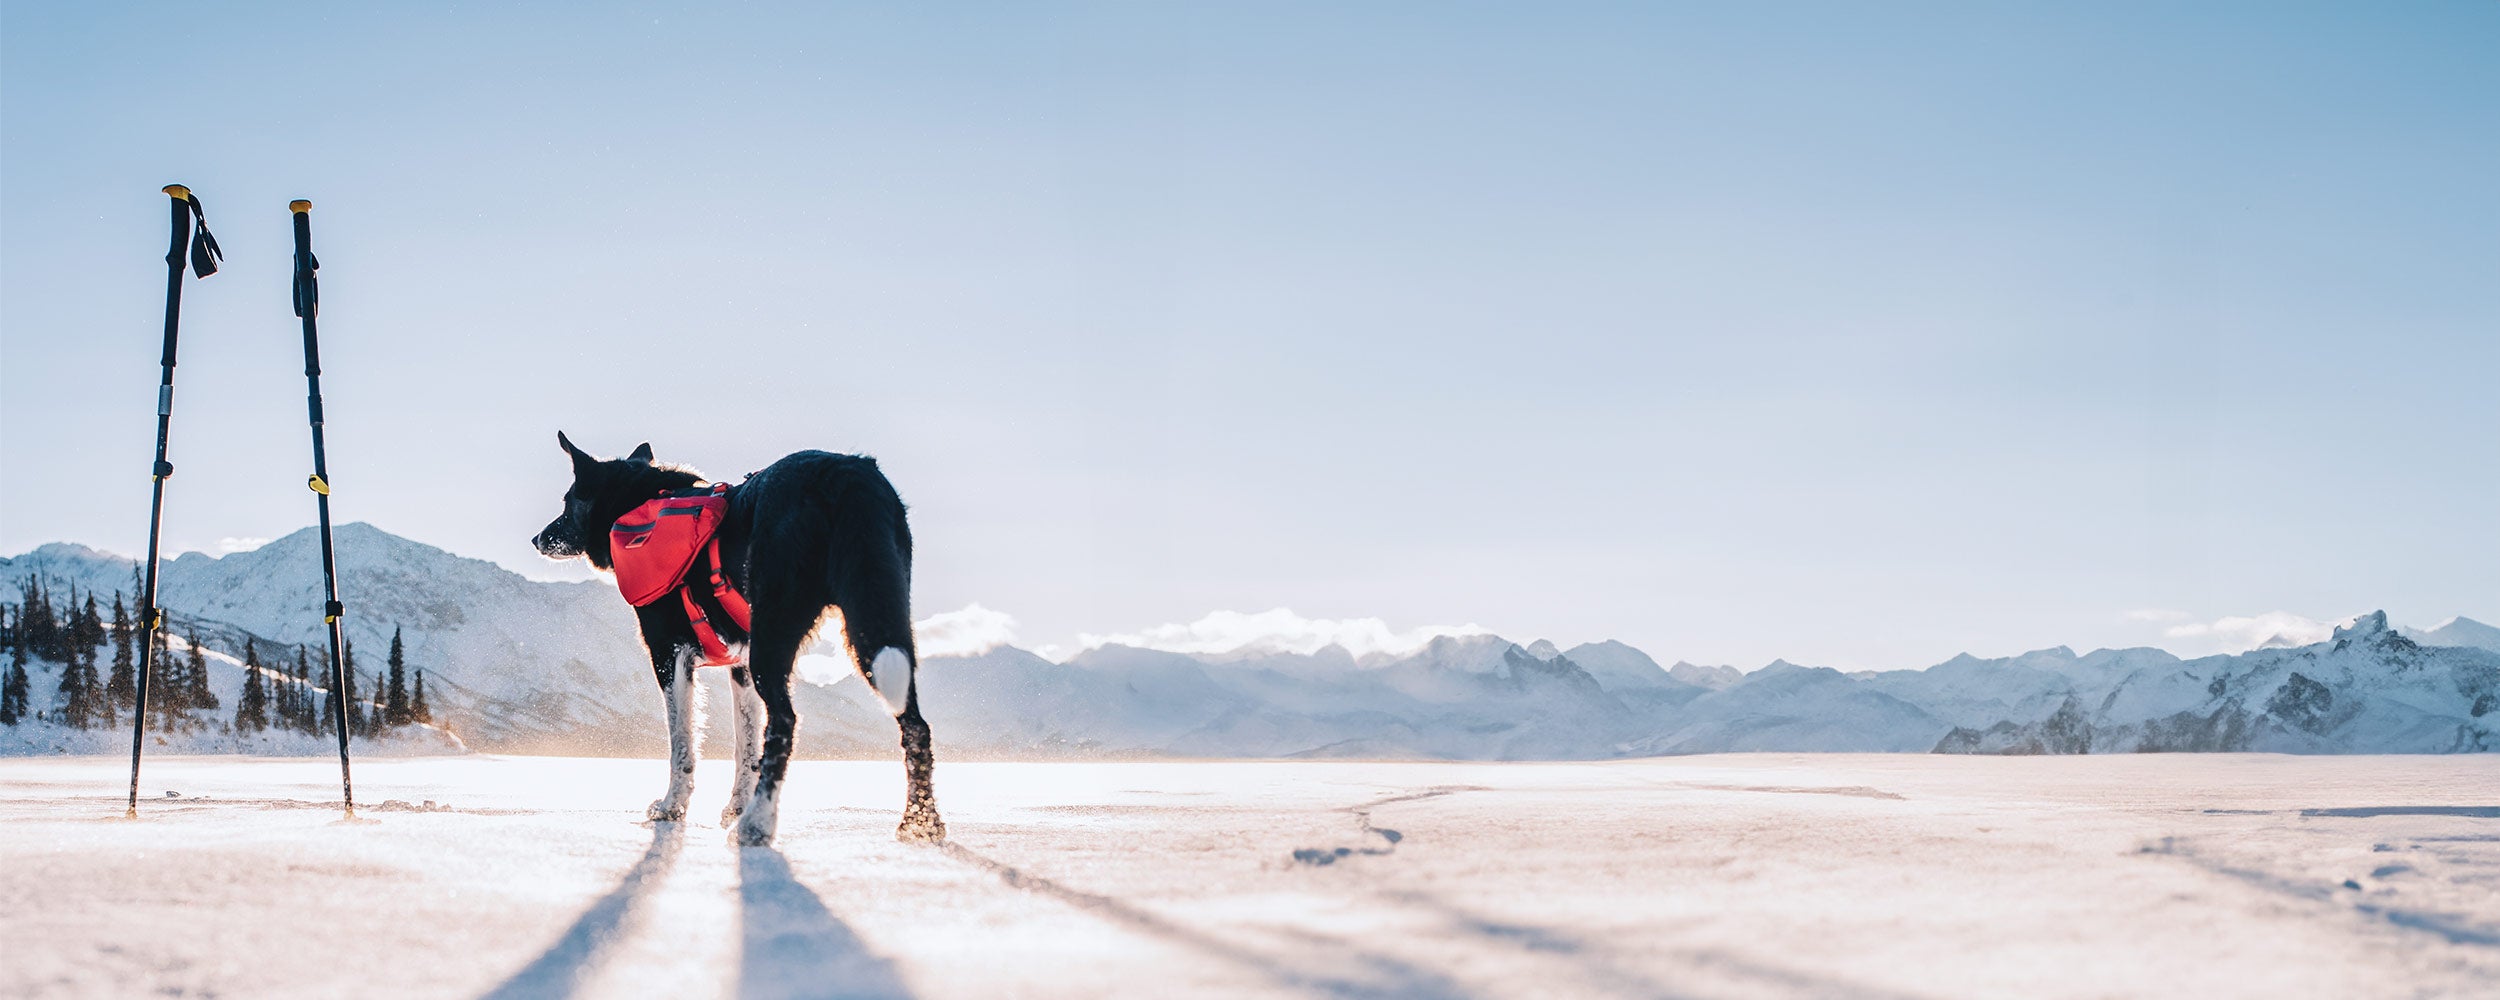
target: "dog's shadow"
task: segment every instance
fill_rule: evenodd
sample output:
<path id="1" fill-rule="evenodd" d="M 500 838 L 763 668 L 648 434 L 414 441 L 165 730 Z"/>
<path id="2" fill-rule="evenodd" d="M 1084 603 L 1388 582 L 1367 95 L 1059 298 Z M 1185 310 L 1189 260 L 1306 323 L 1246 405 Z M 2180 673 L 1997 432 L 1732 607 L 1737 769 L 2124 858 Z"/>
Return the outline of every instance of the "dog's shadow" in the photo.
<path id="1" fill-rule="evenodd" d="M 909 998 L 911 994 L 890 962 L 874 954 L 848 926 L 834 916 L 816 893 L 796 880 L 784 855 L 769 847 L 739 849 L 741 952 L 736 995 L 741 1000 L 819 1000 L 823 998 Z M 615 888 L 594 902 L 542 954 L 487 993 L 481 1000 L 560 1000 L 574 996 L 602 953 L 633 928 L 635 912 L 673 867 L 684 841 L 684 824 L 655 823 L 651 846 Z"/>
<path id="2" fill-rule="evenodd" d="M 593 903 L 544 953 L 483 996 L 482 1000 L 528 1000 L 571 997 L 596 956 L 627 930 L 628 921 L 645 894 L 673 865 L 684 840 L 683 824 L 654 823 L 651 845 L 637 864 L 621 879 L 617 887 Z"/>
<path id="3" fill-rule="evenodd" d="M 911 996 L 891 963 L 871 952 L 848 926 L 833 916 L 816 893 L 796 880 L 784 855 L 770 847 L 741 847 L 739 861 L 742 937 L 742 956 L 737 996 L 742 1000 L 819 1000 L 823 998 L 907 998 Z"/>

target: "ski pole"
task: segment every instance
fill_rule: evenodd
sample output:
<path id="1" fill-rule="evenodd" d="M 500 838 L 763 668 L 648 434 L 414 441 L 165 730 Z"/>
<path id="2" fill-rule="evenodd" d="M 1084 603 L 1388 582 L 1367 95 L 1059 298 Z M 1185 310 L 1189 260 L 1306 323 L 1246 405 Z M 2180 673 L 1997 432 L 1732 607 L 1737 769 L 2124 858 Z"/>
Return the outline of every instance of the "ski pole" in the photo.
<path id="1" fill-rule="evenodd" d="M 186 243 L 191 265 L 200 279 L 215 273 L 221 251 L 206 226 L 200 202 L 184 185 L 172 184 L 162 188 L 171 204 L 171 238 L 165 260 L 168 267 L 154 461 L 152 468 L 153 488 L 146 569 L 139 603 L 140 619 L 149 634 L 141 646 L 141 662 L 136 686 L 130 782 L 126 816 L 135 817 L 150 679 L 154 669 L 155 634 L 162 629 L 164 616 L 156 606 L 161 535 L 161 518 L 166 481 L 174 472 L 167 458 L 177 349 L 178 326 Z"/>
<path id="2" fill-rule="evenodd" d="M 317 270 L 319 265 L 310 248 L 309 201 L 299 199 L 289 203 L 293 221 L 294 259 L 293 301 L 295 313 L 301 318 L 314 472 L 308 479 L 308 487 L 316 494 L 324 581 L 324 617 L 328 632 L 334 727 L 337 733 L 344 805 L 347 816 L 354 815 L 347 718 L 347 689 L 342 650 L 343 604 L 339 601 L 329 502 L 331 490 L 327 475 L 316 319 L 318 309 Z"/>

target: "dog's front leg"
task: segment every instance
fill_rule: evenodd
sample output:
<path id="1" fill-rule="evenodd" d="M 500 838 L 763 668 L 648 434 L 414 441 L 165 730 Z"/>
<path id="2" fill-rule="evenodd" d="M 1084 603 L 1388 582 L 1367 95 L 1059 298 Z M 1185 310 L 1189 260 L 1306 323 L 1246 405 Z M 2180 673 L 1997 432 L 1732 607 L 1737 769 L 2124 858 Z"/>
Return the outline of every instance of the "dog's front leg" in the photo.
<path id="1" fill-rule="evenodd" d="M 698 691 L 693 674 L 693 650 L 679 647 L 666 657 L 666 663 L 655 663 L 666 705 L 671 748 L 669 784 L 664 796 L 650 805 L 646 814 L 654 821 L 676 822 L 683 818 L 692 792 L 694 771 L 699 754 L 698 735 L 700 729 Z"/>
<path id="2" fill-rule="evenodd" d="M 736 749 L 736 766 L 730 798 L 721 816 L 724 828 L 733 825 L 743 813 L 753 796 L 761 769 L 761 743 L 764 726 L 764 705 L 754 686 L 751 666 L 741 665 L 731 668 L 734 726 Z"/>

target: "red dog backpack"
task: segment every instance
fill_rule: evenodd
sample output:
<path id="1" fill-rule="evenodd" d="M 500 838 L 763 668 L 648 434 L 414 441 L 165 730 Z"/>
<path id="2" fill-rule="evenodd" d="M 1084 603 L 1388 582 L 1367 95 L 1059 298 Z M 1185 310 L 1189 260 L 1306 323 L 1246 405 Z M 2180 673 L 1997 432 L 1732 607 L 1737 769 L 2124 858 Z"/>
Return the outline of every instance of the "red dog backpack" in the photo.
<path id="1" fill-rule="evenodd" d="M 720 666 L 737 662 L 701 608 L 685 578 L 698 557 L 709 557 L 709 586 L 721 606 L 741 629 L 752 628 L 748 603 L 729 583 L 721 568 L 717 532 L 728 511 L 727 484 L 715 484 L 708 487 L 667 493 L 643 504 L 616 521 L 611 530 L 611 557 L 620 592 L 635 607 L 647 606 L 674 593 L 680 597 L 705 657 L 703 665 Z"/>

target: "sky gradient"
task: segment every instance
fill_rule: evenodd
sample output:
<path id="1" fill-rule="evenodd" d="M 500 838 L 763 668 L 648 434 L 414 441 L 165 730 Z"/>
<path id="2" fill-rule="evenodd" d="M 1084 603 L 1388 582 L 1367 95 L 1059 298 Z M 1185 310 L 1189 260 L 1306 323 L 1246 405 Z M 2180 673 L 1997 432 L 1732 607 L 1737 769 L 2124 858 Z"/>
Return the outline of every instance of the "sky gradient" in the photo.
<path id="1" fill-rule="evenodd" d="M 614 455 L 638 443 L 727 479 L 802 447 L 874 453 L 913 505 L 920 613 L 984 604 L 1035 646 L 1283 606 L 1315 618 L 1480 626 L 1520 639 L 1623 639 L 1670 660 L 1894 667 L 2057 644 L 2210 647 L 2182 626 L 2275 612 L 2328 620 L 2379 607 L 2413 625 L 2500 612 L 2500 5 L 2099 5 L 1299 6 L 675 7 L 107 9 L 10 1 L 0 23 L 0 553 L 59 539 L 143 549 L 168 181 L 196 189 L 230 262 L 187 290 L 167 526 L 171 552 L 284 534 L 312 520 L 296 322 L 287 308 L 289 198 L 314 200 L 336 515 L 547 577 L 525 540 L 554 513 L 568 474 L 553 431 Z"/>

